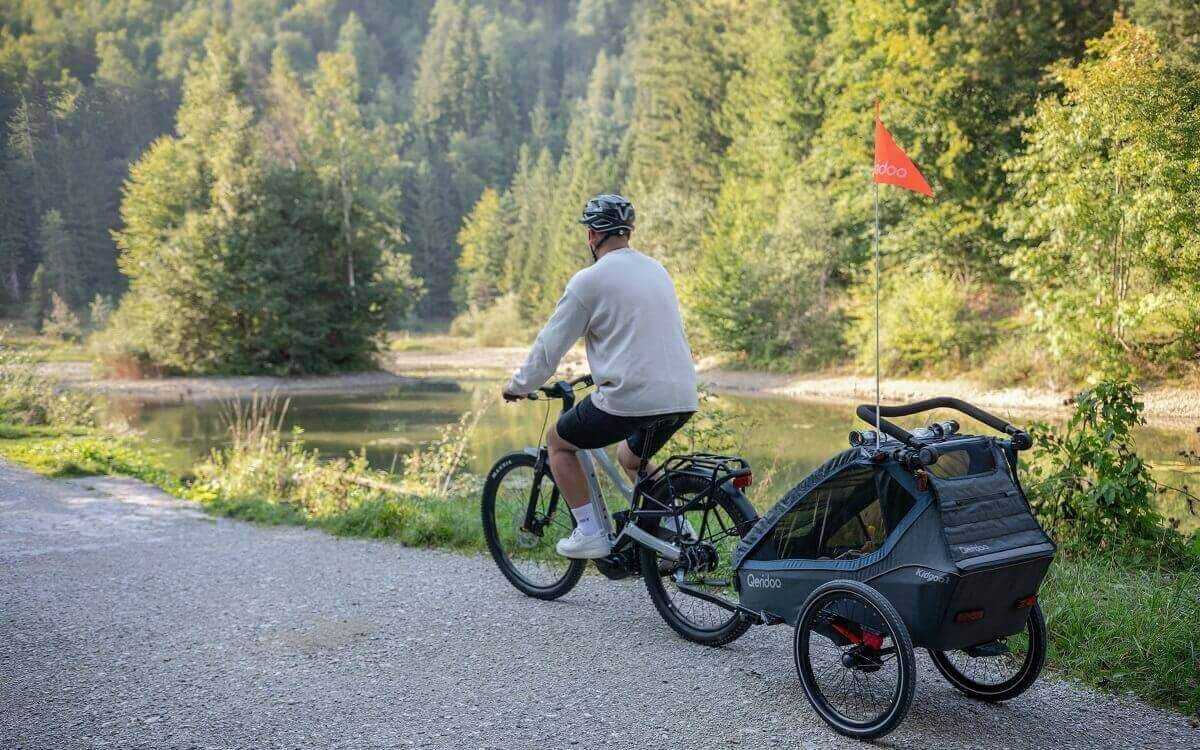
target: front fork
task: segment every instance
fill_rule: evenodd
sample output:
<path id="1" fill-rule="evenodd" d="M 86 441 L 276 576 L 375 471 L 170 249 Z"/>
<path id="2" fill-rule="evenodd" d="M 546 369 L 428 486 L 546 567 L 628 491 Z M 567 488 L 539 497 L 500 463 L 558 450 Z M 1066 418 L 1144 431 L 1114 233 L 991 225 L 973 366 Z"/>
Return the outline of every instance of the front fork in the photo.
<path id="1" fill-rule="evenodd" d="M 540 498 L 542 479 L 550 474 L 548 463 L 548 450 L 543 446 L 536 455 L 534 479 L 521 530 L 531 533 L 541 537 L 543 528 L 550 522 L 556 511 L 560 495 L 557 485 L 551 481 L 552 492 L 544 518 L 540 520 L 535 516 Z"/>

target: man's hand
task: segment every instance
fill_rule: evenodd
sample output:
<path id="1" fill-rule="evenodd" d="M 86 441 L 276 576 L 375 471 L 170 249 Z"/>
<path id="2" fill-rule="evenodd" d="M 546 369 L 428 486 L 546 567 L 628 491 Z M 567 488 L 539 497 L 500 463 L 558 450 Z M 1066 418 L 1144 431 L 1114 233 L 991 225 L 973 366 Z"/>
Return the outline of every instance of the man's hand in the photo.
<path id="1" fill-rule="evenodd" d="M 515 402 L 527 398 L 526 395 L 512 393 L 506 389 L 502 389 L 502 396 L 505 402 Z"/>

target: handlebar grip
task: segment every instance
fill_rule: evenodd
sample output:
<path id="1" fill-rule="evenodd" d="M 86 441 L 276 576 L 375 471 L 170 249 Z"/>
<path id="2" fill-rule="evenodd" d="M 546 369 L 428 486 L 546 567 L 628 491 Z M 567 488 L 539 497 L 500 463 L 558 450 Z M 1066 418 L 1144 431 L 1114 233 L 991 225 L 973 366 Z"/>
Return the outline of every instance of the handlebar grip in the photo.
<path id="1" fill-rule="evenodd" d="M 917 451 L 915 455 L 915 461 L 920 463 L 920 467 L 927 467 L 936 463 L 940 457 L 940 451 L 934 446 L 926 446 Z"/>
<path id="2" fill-rule="evenodd" d="M 885 419 L 880 418 L 879 423 L 880 431 L 900 441 L 906 445 L 915 448 L 919 446 L 912 434 L 895 424 Z M 874 426 L 876 417 L 874 404 L 865 404 L 857 407 L 856 414 L 861 420 Z M 886 413 L 884 409 L 880 409 L 881 416 Z"/>

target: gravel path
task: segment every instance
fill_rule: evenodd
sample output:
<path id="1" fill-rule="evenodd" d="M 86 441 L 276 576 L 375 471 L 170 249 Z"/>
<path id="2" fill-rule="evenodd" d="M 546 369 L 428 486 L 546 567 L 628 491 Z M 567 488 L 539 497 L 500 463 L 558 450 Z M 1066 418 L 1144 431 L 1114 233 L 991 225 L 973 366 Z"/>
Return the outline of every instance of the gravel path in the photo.
<path id="1" fill-rule="evenodd" d="M 408 549 L 395 544 L 343 540 L 297 528 L 269 529 L 213 518 L 130 480 L 102 479 L 47 481 L 0 463 L 0 748 L 498 748 L 777 747 L 793 749 L 855 746 L 826 729 L 807 706 L 794 676 L 786 628 L 758 628 L 732 646 L 715 651 L 681 641 L 657 618 L 639 583 L 616 584 L 588 575 L 575 592 L 553 604 L 526 598 L 509 588 L 487 559 Z M 1197 748 L 1200 732 L 1181 717 L 1049 678 L 1021 698 L 1001 707 L 972 703 L 948 687 L 922 657 L 917 699 L 906 723 L 887 739 L 890 746 L 930 748 Z"/>

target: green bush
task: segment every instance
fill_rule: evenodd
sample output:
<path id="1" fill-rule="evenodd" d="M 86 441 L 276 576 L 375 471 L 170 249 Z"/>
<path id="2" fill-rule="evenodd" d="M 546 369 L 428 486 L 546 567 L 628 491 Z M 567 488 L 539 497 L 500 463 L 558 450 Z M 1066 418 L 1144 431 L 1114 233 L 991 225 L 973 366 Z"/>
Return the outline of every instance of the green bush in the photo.
<path id="1" fill-rule="evenodd" d="M 56 388 L 53 382 L 37 372 L 38 358 L 28 351 L 15 348 L 6 341 L 6 334 L 0 334 L 0 422 L 19 425 L 42 425 L 68 428 L 89 427 L 95 423 L 95 403 L 91 397 L 77 391 Z"/>
<path id="2" fill-rule="evenodd" d="M 886 273 L 882 279 L 880 309 L 880 365 L 888 373 L 905 373 L 935 368 L 941 371 L 959 368 L 985 339 L 982 326 L 969 307 L 974 286 L 933 269 L 923 271 Z M 873 288 L 865 284 L 856 296 L 858 313 L 851 336 L 860 366 L 873 369 L 875 354 L 875 328 Z"/>
<path id="3" fill-rule="evenodd" d="M 1144 422 L 1136 386 L 1128 382 L 1104 381 L 1074 397 L 1074 412 L 1062 428 L 1038 421 L 1031 430 L 1037 446 L 1029 467 L 1029 494 L 1032 506 L 1044 524 L 1066 543 L 1101 549 L 1122 544 L 1153 548 L 1185 561 L 1190 555 L 1180 534 L 1166 528 L 1153 500 L 1163 488 L 1154 480 L 1146 463 L 1136 453 L 1133 442 L 1133 429 Z"/>
<path id="4" fill-rule="evenodd" d="M 450 334 L 457 336 L 471 337 L 478 346 L 510 346 L 528 344 L 528 327 L 521 318 L 516 295 L 510 294 L 499 297 L 491 306 L 481 309 L 470 309 L 456 317 L 450 326 Z"/>

